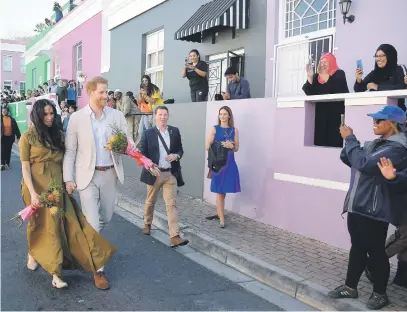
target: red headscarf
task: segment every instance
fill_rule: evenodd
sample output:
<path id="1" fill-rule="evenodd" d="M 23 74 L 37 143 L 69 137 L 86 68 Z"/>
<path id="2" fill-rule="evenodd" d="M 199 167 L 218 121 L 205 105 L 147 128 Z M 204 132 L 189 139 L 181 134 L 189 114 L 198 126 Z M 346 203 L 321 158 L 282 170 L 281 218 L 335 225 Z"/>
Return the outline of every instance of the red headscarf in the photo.
<path id="1" fill-rule="evenodd" d="M 339 68 L 337 64 L 336 58 L 333 54 L 329 53 L 325 53 L 320 57 L 320 61 L 325 60 L 329 63 L 329 68 L 328 72 L 329 76 L 332 76 Z M 327 82 L 323 80 L 319 74 L 318 76 L 318 80 L 320 84 L 324 84 Z"/>

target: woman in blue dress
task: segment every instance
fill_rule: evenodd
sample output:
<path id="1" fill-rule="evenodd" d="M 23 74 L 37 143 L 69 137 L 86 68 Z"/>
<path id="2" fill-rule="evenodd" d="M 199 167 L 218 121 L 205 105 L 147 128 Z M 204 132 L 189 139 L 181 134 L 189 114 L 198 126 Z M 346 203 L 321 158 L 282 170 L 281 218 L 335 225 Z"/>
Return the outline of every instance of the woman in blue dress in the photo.
<path id="1" fill-rule="evenodd" d="M 217 215 L 213 217 L 209 217 L 206 219 L 219 219 L 221 228 L 225 228 L 225 218 L 224 214 L 225 198 L 227 193 L 237 193 L 241 191 L 239 173 L 234 155 L 239 149 L 239 139 L 238 130 L 234 125 L 233 115 L 231 109 L 227 106 L 222 106 L 219 111 L 218 124 L 212 128 L 206 143 L 206 149 L 208 150 L 213 142 L 221 142 L 222 146 L 229 149 L 227 162 L 225 166 L 220 169 L 217 173 L 213 171 L 211 173 L 211 192 L 218 194 L 216 198 Z"/>

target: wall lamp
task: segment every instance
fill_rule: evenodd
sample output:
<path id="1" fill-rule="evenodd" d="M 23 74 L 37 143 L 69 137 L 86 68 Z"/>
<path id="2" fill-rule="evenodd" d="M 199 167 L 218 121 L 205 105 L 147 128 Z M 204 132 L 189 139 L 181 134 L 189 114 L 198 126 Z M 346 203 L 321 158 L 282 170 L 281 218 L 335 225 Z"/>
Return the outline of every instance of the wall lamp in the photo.
<path id="1" fill-rule="evenodd" d="M 352 1 L 350 0 L 340 0 L 339 3 L 340 9 L 343 16 L 344 24 L 345 24 L 347 20 L 350 24 L 351 23 L 355 20 L 355 16 L 353 15 L 347 16 L 350 10 L 352 3 Z"/>

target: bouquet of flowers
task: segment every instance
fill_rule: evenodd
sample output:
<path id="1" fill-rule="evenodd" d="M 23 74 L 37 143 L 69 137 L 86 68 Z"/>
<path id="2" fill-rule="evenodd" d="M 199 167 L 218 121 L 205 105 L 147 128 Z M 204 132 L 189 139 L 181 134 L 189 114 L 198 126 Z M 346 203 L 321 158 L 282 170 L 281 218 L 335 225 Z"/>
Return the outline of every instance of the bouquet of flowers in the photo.
<path id="1" fill-rule="evenodd" d="M 63 216 L 64 214 L 63 209 L 58 207 L 60 200 L 61 195 L 64 191 L 63 187 L 56 184 L 55 180 L 51 180 L 47 189 L 42 192 L 40 196 L 40 205 L 36 206 L 29 205 L 22 210 L 14 217 L 11 219 L 17 221 L 22 225 L 24 221 L 31 217 L 35 213 L 37 217 L 39 212 L 37 212 L 40 208 L 45 207 L 49 209 L 49 213 L 53 216 Z"/>
<path id="2" fill-rule="evenodd" d="M 124 154 L 129 156 L 137 161 L 138 165 L 143 167 L 150 172 L 153 176 L 159 176 L 160 172 L 157 165 L 155 164 L 149 159 L 142 155 L 138 149 L 134 147 L 131 141 L 127 137 L 126 133 L 118 128 L 117 126 L 112 126 L 113 134 L 109 139 L 105 149 L 114 153 L 119 154 Z"/>

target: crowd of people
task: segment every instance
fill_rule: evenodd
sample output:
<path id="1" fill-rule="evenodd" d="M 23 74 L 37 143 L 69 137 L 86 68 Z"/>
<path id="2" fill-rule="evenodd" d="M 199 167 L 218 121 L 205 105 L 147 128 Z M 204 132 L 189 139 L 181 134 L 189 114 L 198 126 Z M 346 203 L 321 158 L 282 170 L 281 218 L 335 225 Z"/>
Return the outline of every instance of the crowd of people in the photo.
<path id="1" fill-rule="evenodd" d="M 373 291 L 366 305 L 371 310 L 381 309 L 390 303 L 386 292 L 390 273 L 389 258 L 398 255 L 397 273 L 392 283 L 407 288 L 407 143 L 406 108 L 404 99 L 400 99 L 396 106 L 386 106 L 378 112 L 369 115 L 373 120 L 373 130 L 378 139 L 360 144 L 352 130 L 344 121 L 345 106 L 343 101 L 335 102 L 317 102 L 315 108 L 315 134 L 314 141 L 316 146 L 343 147 L 340 157 L 343 163 L 351 169 L 350 187 L 344 202 L 343 213 L 347 213 L 347 225 L 351 241 L 347 274 L 344 284 L 329 292 L 329 296 L 336 299 L 349 298 L 358 298 L 357 286 L 364 271 L 373 285 Z M 397 51 L 391 44 L 381 44 L 375 52 L 375 67 L 366 77 L 360 60 L 356 63 L 354 92 L 400 90 L 407 89 L 407 68 L 403 65 L 399 65 Z M 316 73 L 311 63 L 307 64 L 308 77 L 303 87 L 304 92 L 309 95 L 349 93 L 345 72 L 339 68 L 334 55 L 328 53 L 321 56 Z M 397 227 L 396 231 L 387 241 L 389 223 Z"/>

